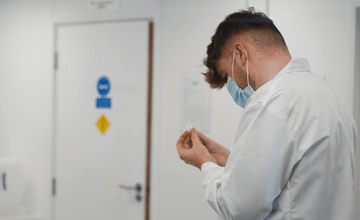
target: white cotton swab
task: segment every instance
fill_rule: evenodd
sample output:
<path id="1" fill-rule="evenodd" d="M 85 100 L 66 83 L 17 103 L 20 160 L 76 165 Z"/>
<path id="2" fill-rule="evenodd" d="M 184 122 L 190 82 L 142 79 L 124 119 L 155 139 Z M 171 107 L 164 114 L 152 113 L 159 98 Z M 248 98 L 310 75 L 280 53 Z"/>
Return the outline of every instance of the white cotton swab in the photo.
<path id="1" fill-rule="evenodd" d="M 189 131 L 193 128 L 191 122 L 188 122 L 183 132 L 187 131 L 185 130 Z"/>

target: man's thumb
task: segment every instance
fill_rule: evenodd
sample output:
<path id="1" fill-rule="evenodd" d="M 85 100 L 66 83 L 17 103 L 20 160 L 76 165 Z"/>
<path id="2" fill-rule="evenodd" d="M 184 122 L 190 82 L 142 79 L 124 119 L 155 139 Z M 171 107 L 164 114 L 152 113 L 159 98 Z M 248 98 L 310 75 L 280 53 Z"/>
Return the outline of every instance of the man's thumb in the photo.
<path id="1" fill-rule="evenodd" d="M 201 144 L 200 141 L 200 140 L 197 134 L 194 132 L 193 134 L 192 132 L 191 139 L 193 143 L 197 143 Z"/>

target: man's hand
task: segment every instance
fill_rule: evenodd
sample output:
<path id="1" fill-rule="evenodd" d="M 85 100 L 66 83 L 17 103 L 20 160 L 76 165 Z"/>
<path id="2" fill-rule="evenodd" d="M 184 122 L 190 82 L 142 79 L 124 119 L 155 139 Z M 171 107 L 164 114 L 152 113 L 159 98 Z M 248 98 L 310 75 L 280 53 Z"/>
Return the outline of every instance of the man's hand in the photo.
<path id="1" fill-rule="evenodd" d="M 208 150 L 212 157 L 219 163 L 216 163 L 220 166 L 225 167 L 227 161 L 230 153 L 226 148 L 214 141 L 210 139 L 200 132 L 198 131 L 194 128 L 193 127 L 190 131 L 190 133 L 195 133 L 199 137 L 203 144 Z"/>
<path id="2" fill-rule="evenodd" d="M 196 133 L 190 133 L 189 131 L 185 131 L 180 137 L 177 142 L 177 144 L 176 144 L 180 159 L 181 159 L 187 164 L 189 164 L 201 169 L 202 164 L 206 162 L 212 162 L 217 163 L 217 162 L 210 154 L 206 147 L 200 142 L 200 138 L 198 137 Z"/>

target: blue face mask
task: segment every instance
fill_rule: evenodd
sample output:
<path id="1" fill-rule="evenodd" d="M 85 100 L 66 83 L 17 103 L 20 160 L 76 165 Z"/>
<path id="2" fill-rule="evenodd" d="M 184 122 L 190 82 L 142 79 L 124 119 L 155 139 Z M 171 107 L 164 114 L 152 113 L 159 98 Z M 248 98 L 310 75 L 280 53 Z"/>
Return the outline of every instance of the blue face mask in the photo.
<path id="1" fill-rule="evenodd" d="M 233 70 L 234 68 L 235 50 L 233 54 L 232 72 L 232 76 L 233 78 L 229 77 L 228 78 L 227 83 L 227 87 L 230 94 L 236 103 L 237 104 L 243 108 L 244 108 L 247 102 L 250 97 L 254 92 L 254 91 L 250 85 L 249 83 L 248 68 L 248 60 L 247 53 L 245 50 L 246 55 L 247 69 L 247 79 L 248 85 L 245 89 L 241 89 L 237 84 L 234 79 L 234 72 Z"/>

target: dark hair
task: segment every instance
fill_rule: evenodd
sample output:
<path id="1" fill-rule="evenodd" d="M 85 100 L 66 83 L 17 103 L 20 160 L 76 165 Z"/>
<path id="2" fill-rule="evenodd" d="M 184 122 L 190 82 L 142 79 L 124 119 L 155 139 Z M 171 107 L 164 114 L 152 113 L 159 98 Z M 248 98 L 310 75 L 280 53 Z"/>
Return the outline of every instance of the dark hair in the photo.
<path id="1" fill-rule="evenodd" d="M 227 77 L 221 76 L 216 69 L 216 65 L 221 55 L 221 52 L 228 40 L 232 38 L 235 35 L 245 35 L 251 44 L 260 51 L 270 55 L 276 49 L 288 51 L 285 41 L 279 31 L 273 23 L 274 22 L 263 13 L 254 11 L 253 8 L 249 8 L 249 10 L 244 12 L 244 10 L 230 14 L 220 23 L 211 39 L 211 43 L 207 46 L 207 56 L 204 60 L 204 65 L 208 67 L 208 72 L 204 73 L 205 79 L 210 85 L 210 87 L 219 89 L 222 88 L 227 81 Z"/>

